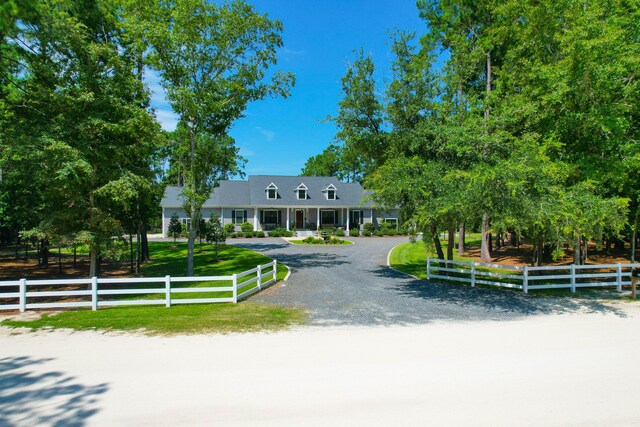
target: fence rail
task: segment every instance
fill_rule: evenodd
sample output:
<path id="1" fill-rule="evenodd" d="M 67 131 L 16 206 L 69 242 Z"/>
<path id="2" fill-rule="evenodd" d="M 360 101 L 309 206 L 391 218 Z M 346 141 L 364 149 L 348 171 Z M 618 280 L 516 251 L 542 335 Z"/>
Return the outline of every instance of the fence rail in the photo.
<path id="1" fill-rule="evenodd" d="M 274 261 L 240 273 L 226 276 L 174 277 L 112 278 L 104 278 L 33 280 L 22 279 L 14 281 L 0 281 L 0 310 L 19 310 L 23 312 L 29 309 L 89 307 L 96 311 L 99 307 L 140 305 L 164 305 L 168 307 L 177 304 L 210 303 L 230 302 L 235 303 L 259 291 L 264 287 L 277 282 L 277 263 Z M 209 284 L 211 282 L 220 284 L 212 286 L 189 286 L 184 284 Z M 142 296 L 146 295 L 145 299 L 125 299 L 121 297 Z M 208 294 L 197 298 L 192 294 Z M 146 287 L 134 287 L 143 283 Z M 164 296 L 156 298 L 152 296 Z"/>
<path id="2" fill-rule="evenodd" d="M 631 285 L 631 277 L 633 268 L 640 268 L 640 263 L 583 265 L 547 266 L 532 267 L 528 266 L 511 266 L 496 264 L 427 258 L 427 278 L 469 283 L 472 287 L 478 284 L 520 289 L 527 293 L 531 290 L 554 289 L 569 289 L 574 293 L 577 288 L 596 287 L 614 287 L 620 292 L 623 286 Z"/>

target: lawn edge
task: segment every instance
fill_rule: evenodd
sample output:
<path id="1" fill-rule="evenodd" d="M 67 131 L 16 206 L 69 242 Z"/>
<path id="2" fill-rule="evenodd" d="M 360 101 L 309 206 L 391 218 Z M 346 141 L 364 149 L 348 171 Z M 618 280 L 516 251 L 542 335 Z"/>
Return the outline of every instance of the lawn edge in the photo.
<path id="1" fill-rule="evenodd" d="M 395 271 L 411 277 L 417 280 L 429 280 L 427 279 L 422 279 L 414 275 L 400 270 L 391 266 L 390 260 L 391 254 L 395 248 L 396 249 L 398 246 L 402 245 L 408 242 L 401 242 L 396 245 L 390 249 L 387 255 L 387 267 Z"/>

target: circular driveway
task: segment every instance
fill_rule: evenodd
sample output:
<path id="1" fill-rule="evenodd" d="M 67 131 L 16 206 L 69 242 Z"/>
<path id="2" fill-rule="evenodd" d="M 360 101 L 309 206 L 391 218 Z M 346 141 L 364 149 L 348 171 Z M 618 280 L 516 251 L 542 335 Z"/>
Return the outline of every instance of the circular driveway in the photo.
<path id="1" fill-rule="evenodd" d="M 354 238 L 355 244 L 342 246 L 307 246 L 291 244 L 279 238 L 227 240 L 227 243 L 248 248 L 280 261 L 290 267 L 291 275 L 287 282 L 283 282 L 251 297 L 253 301 L 303 308 L 309 311 L 311 323 L 317 325 L 379 325 L 418 324 L 436 320 L 508 320 L 530 315 L 575 312 L 612 312 L 622 315 L 617 309 L 601 302 L 585 299 L 528 295 L 508 290 L 447 284 L 418 280 L 389 268 L 386 264 L 388 252 L 396 245 L 409 240 L 405 237 Z"/>

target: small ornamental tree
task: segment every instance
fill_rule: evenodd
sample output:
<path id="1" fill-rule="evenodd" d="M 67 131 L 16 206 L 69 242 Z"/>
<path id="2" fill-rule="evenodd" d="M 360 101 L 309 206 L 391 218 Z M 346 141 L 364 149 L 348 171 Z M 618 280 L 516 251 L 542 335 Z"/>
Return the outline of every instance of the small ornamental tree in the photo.
<path id="1" fill-rule="evenodd" d="M 200 218 L 198 222 L 198 225 L 196 231 L 196 235 L 199 241 L 200 249 L 199 251 L 202 252 L 202 243 L 203 239 L 206 240 L 206 236 L 209 228 L 209 224 L 207 222 L 204 218 Z"/>
<path id="2" fill-rule="evenodd" d="M 227 234 L 222 226 L 218 217 L 215 213 L 212 213 L 208 224 L 206 228 L 207 229 L 205 238 L 208 243 L 212 243 L 214 246 L 215 258 L 218 259 L 218 246 L 225 243 Z"/>
<path id="3" fill-rule="evenodd" d="M 177 237 L 179 237 L 182 231 L 182 224 L 177 214 L 173 214 L 170 220 L 168 228 L 169 235 L 173 237 L 174 239 L 174 245 L 176 242 Z"/>

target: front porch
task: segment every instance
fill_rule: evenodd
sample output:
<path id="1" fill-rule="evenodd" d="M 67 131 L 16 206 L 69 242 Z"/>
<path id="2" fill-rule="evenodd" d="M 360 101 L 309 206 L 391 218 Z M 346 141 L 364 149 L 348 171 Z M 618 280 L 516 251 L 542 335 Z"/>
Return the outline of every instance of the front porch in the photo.
<path id="1" fill-rule="evenodd" d="M 362 210 L 354 210 L 350 208 L 297 207 L 274 208 L 272 207 L 256 207 L 254 210 L 254 230 L 268 231 L 280 227 L 290 231 L 294 229 L 299 230 L 310 230 L 315 231 L 321 228 L 336 228 L 341 227 L 347 231 L 356 224 L 359 228 L 363 222 Z"/>

